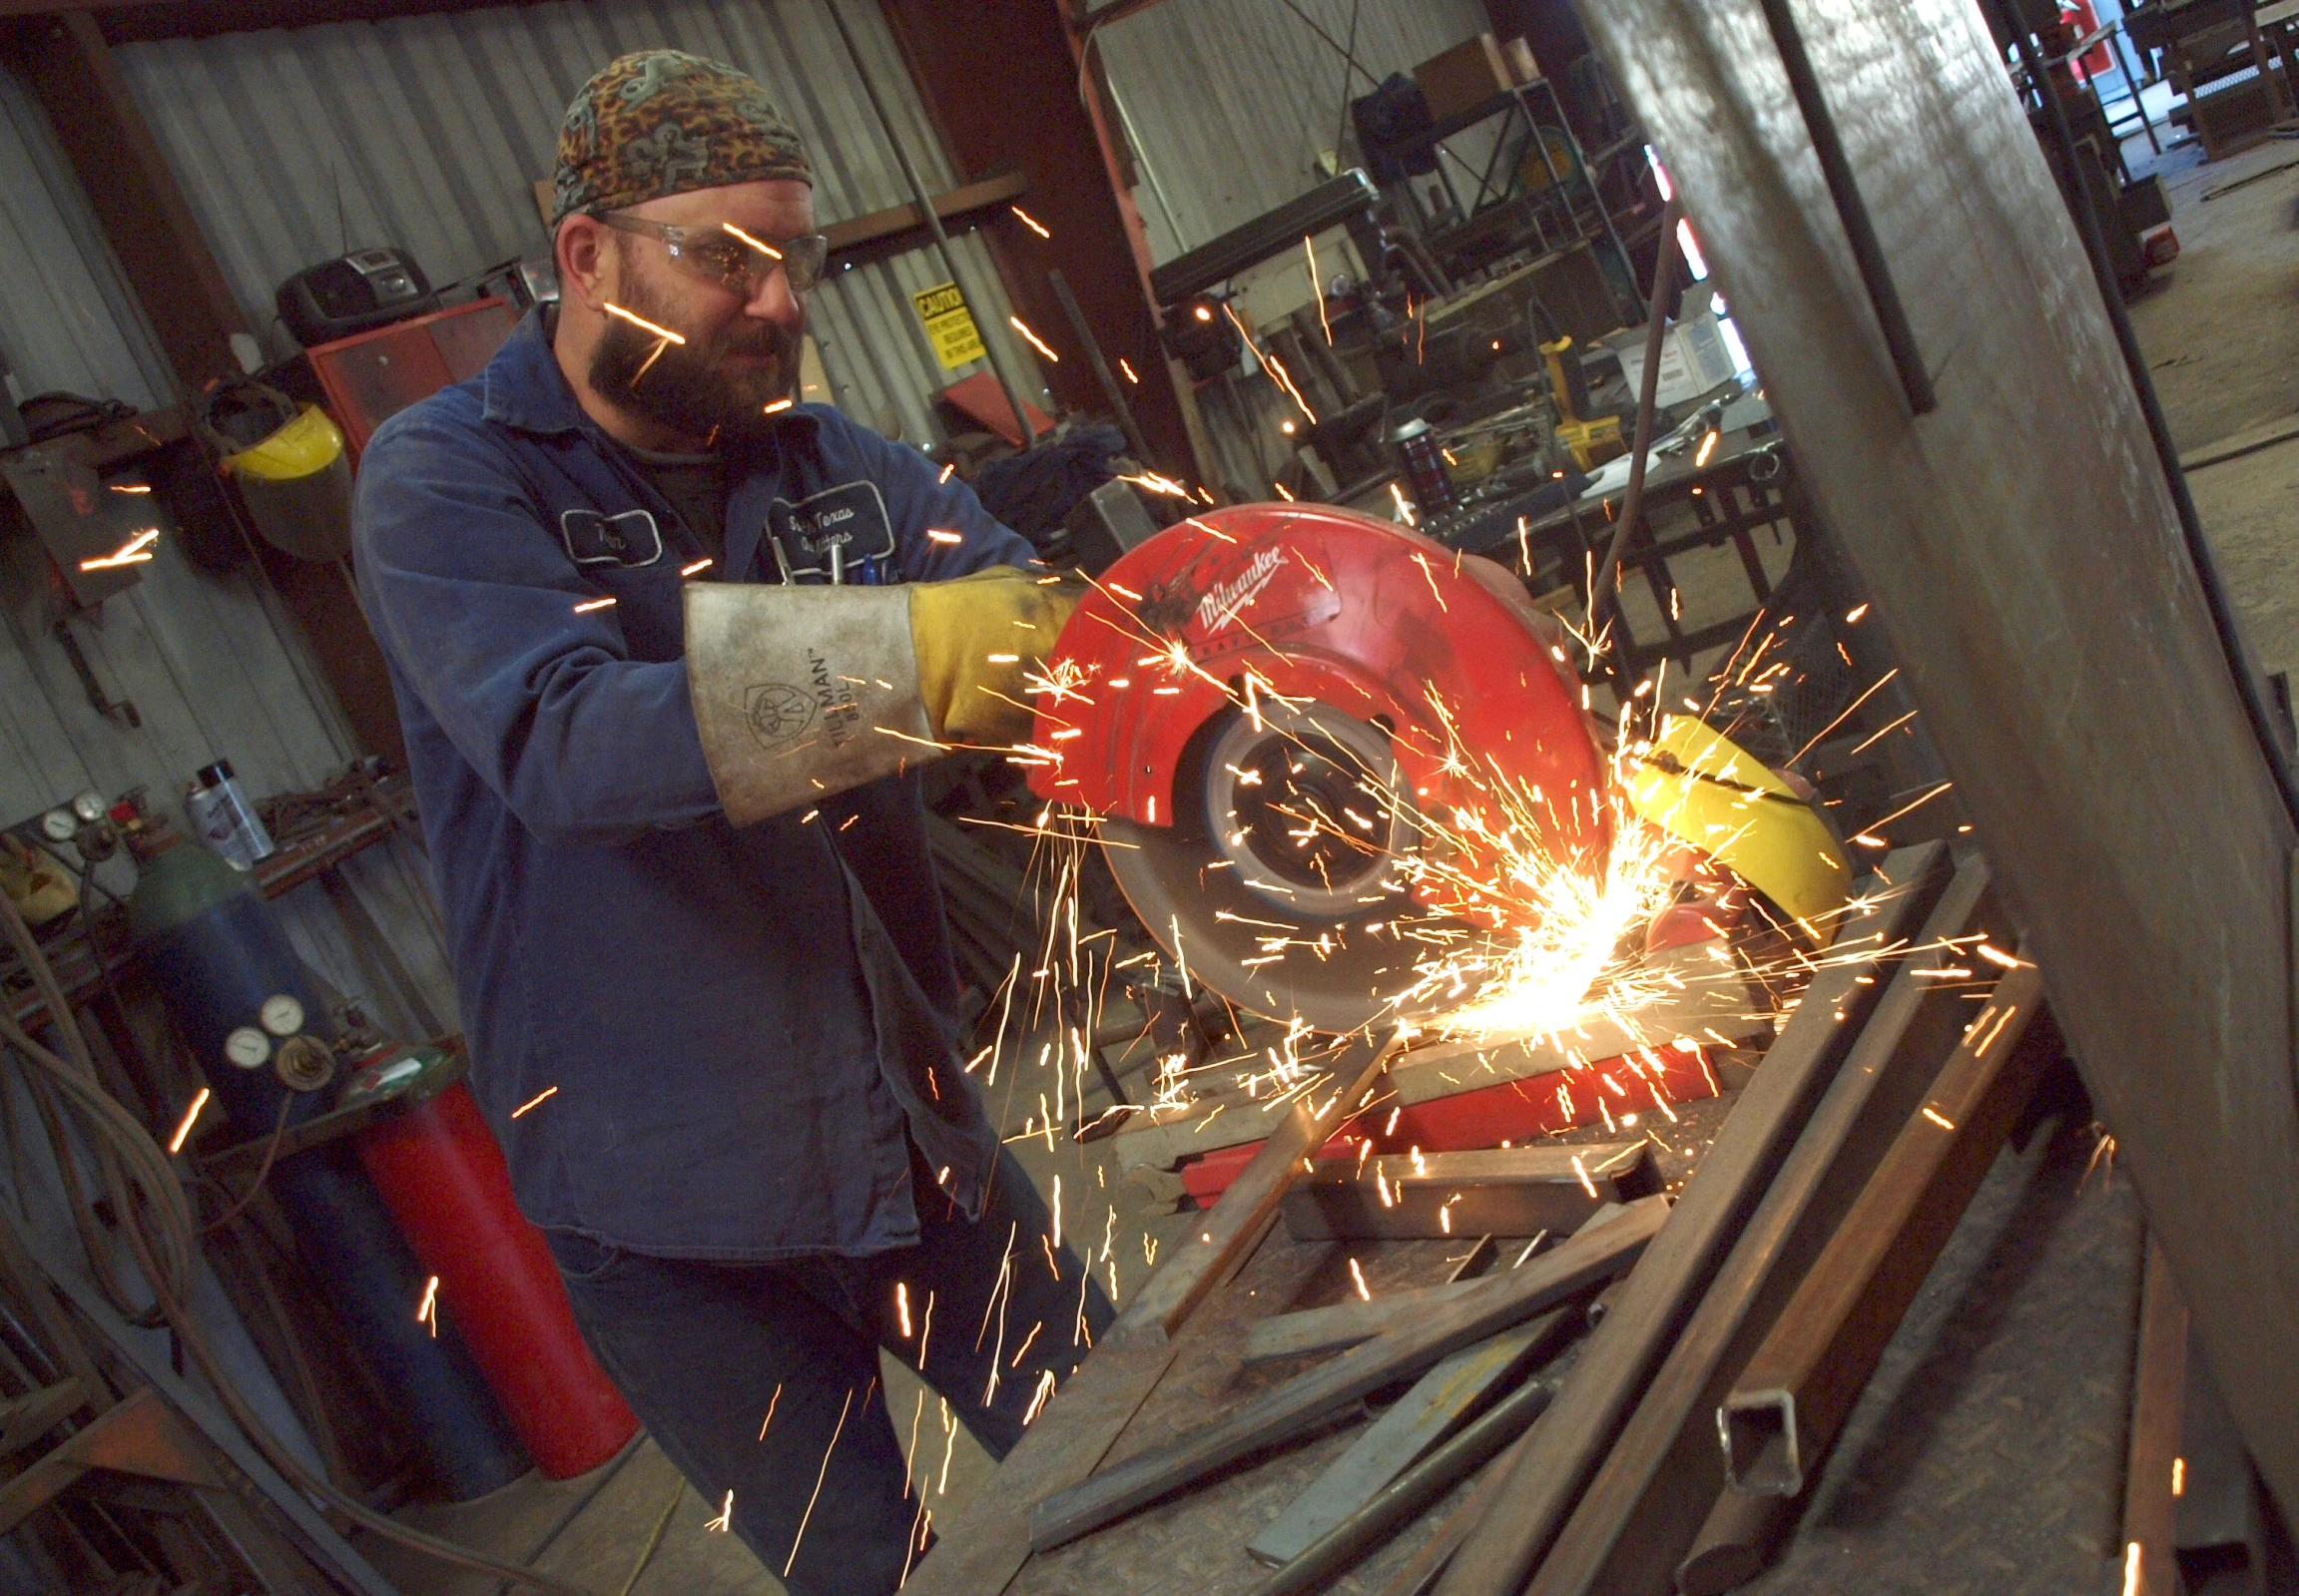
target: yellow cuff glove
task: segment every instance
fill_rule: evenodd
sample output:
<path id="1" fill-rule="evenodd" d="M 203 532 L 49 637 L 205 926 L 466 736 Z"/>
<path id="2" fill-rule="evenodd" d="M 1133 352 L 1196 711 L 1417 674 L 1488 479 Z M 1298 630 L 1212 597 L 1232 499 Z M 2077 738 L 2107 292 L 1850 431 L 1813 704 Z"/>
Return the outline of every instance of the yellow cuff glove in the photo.
<path id="1" fill-rule="evenodd" d="M 1005 745 L 1027 739 L 1033 718 L 1025 677 L 1049 654 L 1081 596 L 1076 584 L 1037 577 L 1002 565 L 948 581 L 907 585 L 909 616 L 920 698 L 938 740 Z"/>

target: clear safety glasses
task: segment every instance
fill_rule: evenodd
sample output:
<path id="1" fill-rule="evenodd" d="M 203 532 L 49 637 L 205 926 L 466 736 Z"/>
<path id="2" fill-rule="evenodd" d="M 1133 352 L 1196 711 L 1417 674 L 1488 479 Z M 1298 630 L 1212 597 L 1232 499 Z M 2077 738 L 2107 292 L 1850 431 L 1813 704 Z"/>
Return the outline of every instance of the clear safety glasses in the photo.
<path id="1" fill-rule="evenodd" d="M 726 222 L 713 227 L 686 227 L 663 224 L 616 213 L 596 213 L 599 221 L 616 230 L 662 240 L 673 263 L 687 273 L 726 288 L 749 300 L 768 276 L 781 270 L 794 294 L 804 294 L 821 279 L 827 260 L 828 239 L 820 234 L 779 241 L 759 239 Z"/>

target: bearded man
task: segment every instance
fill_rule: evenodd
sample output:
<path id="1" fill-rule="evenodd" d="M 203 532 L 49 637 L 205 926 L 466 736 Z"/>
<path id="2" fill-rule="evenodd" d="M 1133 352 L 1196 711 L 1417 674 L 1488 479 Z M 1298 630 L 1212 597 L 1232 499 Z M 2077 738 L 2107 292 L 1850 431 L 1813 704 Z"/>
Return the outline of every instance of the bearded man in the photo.
<path id="1" fill-rule="evenodd" d="M 1034 1399 L 1073 1368 L 1112 1312 L 1000 1141 L 954 1045 L 955 988 L 913 768 L 942 744 L 1011 742 L 1030 725 L 1024 671 L 1051 646 L 1071 602 L 964 485 L 826 406 L 792 404 L 808 293 L 826 267 L 805 146 L 760 84 L 731 67 L 656 49 L 615 60 L 578 93 L 559 136 L 554 237 L 561 302 L 529 313 L 483 373 L 391 417 L 361 459 L 354 521 L 359 592 L 389 666 L 449 935 L 476 1091 L 503 1146 L 521 1208 L 548 1236 L 586 1340 L 665 1452 L 763 1560 L 799 1592 L 891 1592 L 926 1538 L 878 1377 L 881 1349 L 916 1367 L 994 1456 L 1013 1445 Z"/>

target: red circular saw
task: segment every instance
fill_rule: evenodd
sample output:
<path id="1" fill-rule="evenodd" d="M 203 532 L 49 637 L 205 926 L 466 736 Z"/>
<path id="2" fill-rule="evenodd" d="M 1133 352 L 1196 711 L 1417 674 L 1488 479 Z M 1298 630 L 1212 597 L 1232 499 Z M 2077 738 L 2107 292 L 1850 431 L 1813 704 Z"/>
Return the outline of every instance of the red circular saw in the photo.
<path id="1" fill-rule="evenodd" d="M 1142 920 L 1189 973 L 1242 1005 L 1341 1032 L 1393 1011 L 1458 1000 L 1458 987 L 1430 977 L 1508 919 L 1496 865 L 1535 856 L 1599 874 L 1611 834 L 1606 769 L 1552 620 L 1529 608 L 1516 581 L 1396 524 L 1324 505 L 1262 504 L 1210 510 L 1143 542 L 1108 569 L 1066 628 L 1046 668 L 1055 689 L 1040 694 L 1030 786 L 1043 798 L 1097 812 L 1110 866 Z"/>

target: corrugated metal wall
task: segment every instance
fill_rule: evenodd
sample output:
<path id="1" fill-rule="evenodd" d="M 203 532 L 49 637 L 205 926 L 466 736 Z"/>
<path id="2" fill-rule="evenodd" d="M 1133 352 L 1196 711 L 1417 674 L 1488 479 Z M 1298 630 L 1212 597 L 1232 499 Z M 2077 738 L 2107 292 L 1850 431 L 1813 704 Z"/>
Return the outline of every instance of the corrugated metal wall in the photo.
<path id="1" fill-rule="evenodd" d="M 270 326 L 276 285 L 296 270 L 355 247 L 388 242 L 409 248 L 434 282 L 451 281 L 548 247 L 531 188 L 551 174 L 556 133 L 568 101 L 588 76 L 621 52 L 665 44 L 738 65 L 766 83 L 810 143 L 817 163 L 816 214 L 825 224 L 909 202 L 900 172 L 825 8 L 835 0 L 593 0 L 127 45 L 115 53 L 253 326 Z M 929 393 L 981 367 L 942 372 L 907 299 L 943 277 L 929 251 L 834 273 L 809 306 L 838 402 L 860 420 L 927 441 Z M 870 0 L 838 0 L 911 160 L 935 193 L 955 184 L 877 6 Z M 1002 287 L 979 240 L 953 240 L 959 279 L 987 335 L 1012 348 Z"/>
<path id="2" fill-rule="evenodd" d="M 349 758 L 332 699 L 299 633 L 247 567 L 222 579 L 194 567 L 166 536 L 137 586 L 104 603 L 97 619 L 68 622 L 107 695 L 136 704 L 140 728 L 97 714 L 55 636 L 48 558 L 36 537 L 0 539 L 0 824 L 13 824 L 89 789 L 111 798 L 142 786 L 161 809 L 181 818 L 177 794 L 196 768 L 228 758 L 254 796 L 315 787 Z M 0 70 L 0 339 L 26 393 L 61 388 L 151 408 L 174 398 L 174 380 L 36 101 L 15 75 Z M 378 1020 L 408 1034 L 455 1021 L 454 992 L 426 902 L 423 859 L 407 841 L 395 839 L 348 861 L 334 891 L 311 882 L 279 901 L 303 958 L 342 992 L 369 997 Z M 118 864 L 102 878 L 124 888 L 132 877 Z"/>
<path id="3" fill-rule="evenodd" d="M 0 67 L 0 345 L 25 395 L 59 389 L 151 407 L 174 395 L 174 380 L 120 274 L 118 265 L 35 99 L 14 72 Z"/>
<path id="4" fill-rule="evenodd" d="M 1170 260 L 1298 196 L 1323 179 L 1315 163 L 1320 152 L 1336 149 L 1345 109 L 1343 47 L 1365 71 L 1351 73 L 1347 98 L 1364 96 L 1382 76 L 1412 68 L 1491 26 L 1478 0 L 1165 0 L 1147 11 L 1103 26 L 1095 38 L 1145 175 L 1136 196 L 1157 262 Z M 1481 165 L 1490 150 L 1490 133 L 1474 131 L 1450 143 L 1462 160 Z"/>
<path id="5" fill-rule="evenodd" d="M 46 551 L 33 536 L 0 540 L 0 824 L 13 824 L 90 789 L 110 799 L 141 786 L 155 808 L 182 825 L 181 792 L 194 770 L 227 758 L 252 797 L 316 788 L 351 757 L 331 697 L 297 630 L 248 566 L 221 579 L 192 565 L 170 534 L 163 536 L 138 585 L 105 601 L 96 619 L 67 622 L 108 697 L 135 704 L 140 727 L 98 714 L 55 637 Z M 428 898 L 427 864 L 412 842 L 397 836 L 344 862 L 337 885 L 307 882 L 277 901 L 302 958 L 341 992 L 369 999 L 371 1016 L 402 1035 L 416 1036 L 457 1023 L 454 990 Z M 124 888 L 133 880 L 125 865 L 111 865 L 99 879 Z"/>

